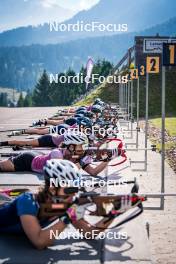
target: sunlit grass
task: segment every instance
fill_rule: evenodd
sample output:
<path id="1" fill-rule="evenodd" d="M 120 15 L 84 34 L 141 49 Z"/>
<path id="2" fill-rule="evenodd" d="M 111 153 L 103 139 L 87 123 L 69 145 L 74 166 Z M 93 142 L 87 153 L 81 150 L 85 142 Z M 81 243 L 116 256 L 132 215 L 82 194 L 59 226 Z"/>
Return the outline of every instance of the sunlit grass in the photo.
<path id="1" fill-rule="evenodd" d="M 78 101 L 75 105 L 77 106 L 84 105 L 88 105 L 92 103 L 97 97 L 101 97 L 102 89 L 103 86 L 104 88 L 104 84 L 101 85 L 96 89 L 93 91 L 87 96 L 82 100 Z"/>
<path id="2" fill-rule="evenodd" d="M 165 123 L 166 129 L 169 135 L 172 136 L 176 136 L 176 117 L 167 117 L 165 121 Z M 151 123 L 158 128 L 161 128 L 161 118 L 153 118 L 155 119 L 150 119 Z"/>

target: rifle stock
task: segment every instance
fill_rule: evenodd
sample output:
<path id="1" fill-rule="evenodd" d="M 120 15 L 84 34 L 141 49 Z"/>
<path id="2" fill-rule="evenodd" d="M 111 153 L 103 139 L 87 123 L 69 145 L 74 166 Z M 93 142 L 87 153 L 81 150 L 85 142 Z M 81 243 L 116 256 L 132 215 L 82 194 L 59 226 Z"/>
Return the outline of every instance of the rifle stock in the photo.
<path id="1" fill-rule="evenodd" d="M 40 204 L 40 216 L 43 217 L 53 217 L 55 216 L 60 217 L 64 215 L 69 207 L 74 204 L 80 205 L 87 204 L 94 204 L 96 205 L 96 209 L 97 210 L 93 211 L 88 210 L 90 213 L 90 215 L 106 217 L 106 216 L 119 215 L 124 212 L 122 209 L 127 209 L 124 206 L 124 202 L 128 201 L 130 204 L 130 208 L 128 208 L 129 209 L 139 205 L 140 204 L 147 199 L 146 198 L 145 196 L 138 196 L 137 194 L 123 195 L 108 195 L 104 196 L 100 195 L 99 194 L 94 192 L 89 192 L 91 193 L 81 193 L 78 198 L 78 196 L 73 197 L 72 201 L 69 202 L 65 200 L 65 202 L 63 198 L 68 198 L 68 196 L 62 196 L 55 197 L 59 199 L 57 203 L 46 203 Z"/>

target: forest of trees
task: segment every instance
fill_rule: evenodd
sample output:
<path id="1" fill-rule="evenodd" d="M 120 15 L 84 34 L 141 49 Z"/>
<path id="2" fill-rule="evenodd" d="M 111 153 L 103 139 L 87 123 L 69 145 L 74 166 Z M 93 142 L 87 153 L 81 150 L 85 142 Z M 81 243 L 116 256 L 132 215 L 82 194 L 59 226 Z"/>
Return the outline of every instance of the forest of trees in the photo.
<path id="1" fill-rule="evenodd" d="M 151 36 L 157 33 L 163 36 L 175 36 L 175 29 L 176 17 L 160 25 L 155 26 L 146 30 L 136 33 L 137 32 L 126 34 L 119 34 L 111 36 L 107 36 L 90 38 L 80 39 L 73 41 L 51 45 L 41 45 L 37 44 L 17 47 L 13 46 L 0 47 L 0 71 L 1 75 L 0 82 L 0 87 L 8 87 L 17 89 L 18 91 L 32 89 L 44 69 L 49 73 L 65 72 L 70 66 L 74 71 L 78 72 L 87 59 L 88 55 L 96 60 L 99 58 L 104 58 L 115 64 L 117 64 L 129 47 L 134 46 L 134 38 L 136 35 Z M 19 35 L 14 38 L 18 41 L 20 41 Z M 8 44 L 12 41 L 9 37 L 7 40 Z M 29 40 L 28 36 L 23 39 Z M 43 40 L 42 35 L 39 40 Z"/>
<path id="2" fill-rule="evenodd" d="M 84 82 L 74 83 L 72 79 L 70 79 L 70 82 L 63 83 L 59 82 L 54 82 L 50 83 L 49 77 L 46 71 L 45 69 L 41 77 L 37 83 L 33 92 L 32 97 L 32 105 L 35 106 L 56 106 L 69 105 L 76 99 L 81 95 L 85 94 L 86 92 L 86 83 Z M 104 77 L 108 76 L 113 66 L 109 61 L 103 60 L 102 61 L 98 60 L 94 65 L 93 69 L 92 74 L 97 74 L 100 76 L 104 76 Z M 67 73 L 62 73 L 58 74 L 58 80 L 60 76 L 65 76 L 67 80 L 69 75 L 70 76 L 76 76 L 76 74 L 72 69 L 68 69 Z M 83 77 L 86 77 L 86 69 L 82 67 L 80 71 L 80 75 L 82 74 Z M 88 89 L 92 89 L 94 86 L 99 84 L 97 80 L 94 84 L 92 83 L 89 84 Z"/>
<path id="3" fill-rule="evenodd" d="M 86 83 L 84 82 L 74 83 L 71 77 L 70 81 L 65 83 L 59 82 L 50 82 L 49 75 L 45 69 L 35 86 L 32 92 L 28 90 L 25 98 L 21 92 L 17 103 L 17 107 L 41 106 L 58 106 L 69 105 L 82 95 L 83 95 L 87 92 L 86 87 Z M 94 65 L 93 69 L 92 74 L 98 74 L 98 76 L 104 76 L 104 77 L 108 76 L 114 66 L 109 62 L 105 60 L 98 60 Z M 72 77 L 76 76 L 76 72 L 69 68 L 66 73 L 59 73 L 57 77 L 64 76 L 67 80 L 69 76 Z M 0 106 L 5 106 L 9 105 L 9 101 L 7 99 L 7 94 L 3 93 L 0 96 Z M 96 82 L 88 84 L 88 90 L 92 89 L 99 84 L 98 80 L 94 81 Z M 86 76 L 86 70 L 83 66 L 79 73 L 84 79 Z"/>
<path id="4" fill-rule="evenodd" d="M 132 45 L 133 39 L 132 37 L 124 41 L 117 38 L 119 37 L 115 36 L 113 42 L 107 38 L 102 38 L 94 40 L 94 38 L 87 40 L 78 40 L 74 42 L 65 43 L 54 45 L 36 45 L 16 47 L 0 47 L 0 73 L 1 71 L 0 86 L 3 87 L 8 87 L 17 89 L 19 91 L 26 91 L 33 88 L 39 77 L 42 73 L 44 69 L 49 73 L 53 73 L 54 74 L 67 71 L 69 67 L 77 73 L 80 71 L 82 65 L 84 65 L 90 55 L 95 61 L 100 58 L 104 58 L 109 61 L 115 64 L 119 61 L 130 45 Z M 106 46 L 111 48 L 105 48 Z"/>

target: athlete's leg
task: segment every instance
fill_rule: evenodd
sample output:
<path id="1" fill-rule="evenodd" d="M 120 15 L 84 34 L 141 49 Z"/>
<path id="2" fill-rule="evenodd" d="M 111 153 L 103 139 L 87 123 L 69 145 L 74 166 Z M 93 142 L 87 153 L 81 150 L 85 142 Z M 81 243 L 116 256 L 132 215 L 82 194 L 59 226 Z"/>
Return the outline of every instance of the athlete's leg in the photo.
<path id="1" fill-rule="evenodd" d="M 20 154 L 14 157 L 10 157 L 8 160 L 0 161 L 0 171 L 3 172 L 7 172 L 18 171 L 22 172 L 27 171 L 32 171 L 32 167 L 31 167 L 33 159 L 39 154 L 32 152 L 23 152 L 25 153 L 20 153 Z"/>
<path id="2" fill-rule="evenodd" d="M 25 129 L 25 134 L 33 134 L 42 135 L 49 134 L 49 128 L 28 128 L 30 129 Z"/>
<path id="3" fill-rule="evenodd" d="M 63 124 L 64 120 L 63 118 L 60 120 L 47 120 L 47 124 L 50 125 L 54 125 L 54 126 L 58 125 Z"/>
<path id="4" fill-rule="evenodd" d="M 54 116 L 52 117 L 51 117 L 47 119 L 47 124 L 49 120 L 63 120 L 64 117 L 62 116 Z"/>
<path id="5" fill-rule="evenodd" d="M 15 168 L 13 162 L 9 159 L 5 160 L 1 160 L 0 163 L 0 172 L 14 172 L 15 170 Z"/>
<path id="6" fill-rule="evenodd" d="M 48 147 L 55 148 L 58 146 L 53 142 L 53 138 L 52 135 L 42 135 L 42 136 L 38 138 L 39 147 Z"/>
<path id="7" fill-rule="evenodd" d="M 35 140 L 13 140 L 7 141 L 7 145 L 10 146 L 14 146 L 12 145 L 19 146 L 24 146 L 26 145 L 34 147 L 38 147 L 39 145 L 38 139 L 33 139 Z"/>

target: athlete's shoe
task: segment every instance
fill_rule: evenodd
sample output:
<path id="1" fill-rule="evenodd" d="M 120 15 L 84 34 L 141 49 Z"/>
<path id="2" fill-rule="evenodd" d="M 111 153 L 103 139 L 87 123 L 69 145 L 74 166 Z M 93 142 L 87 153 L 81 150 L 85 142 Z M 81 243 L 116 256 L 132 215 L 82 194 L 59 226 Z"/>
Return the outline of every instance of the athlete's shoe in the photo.
<path id="1" fill-rule="evenodd" d="M 0 142 L 0 147 L 4 146 L 8 146 L 8 141 L 4 141 Z"/>
<path id="2" fill-rule="evenodd" d="M 21 130 L 17 131 L 12 131 L 10 135 L 11 136 L 18 136 L 22 134 L 24 132 Z"/>

